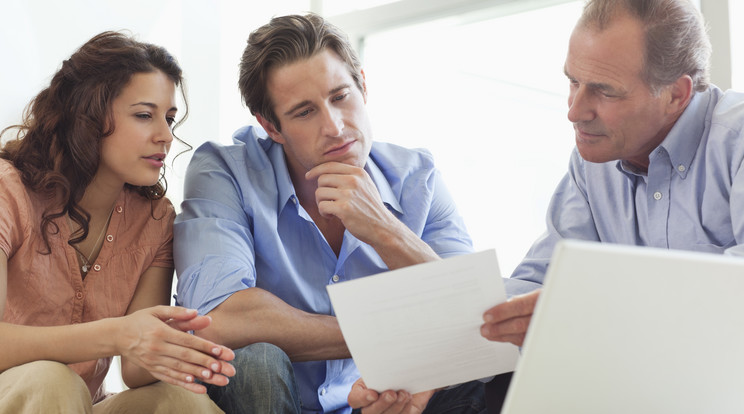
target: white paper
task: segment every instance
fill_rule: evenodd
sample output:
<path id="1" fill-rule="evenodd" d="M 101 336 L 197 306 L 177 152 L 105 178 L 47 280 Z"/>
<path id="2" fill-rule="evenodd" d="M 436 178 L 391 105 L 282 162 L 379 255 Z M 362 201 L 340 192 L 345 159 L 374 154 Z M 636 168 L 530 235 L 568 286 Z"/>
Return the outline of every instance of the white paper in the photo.
<path id="1" fill-rule="evenodd" d="M 495 251 L 489 251 L 453 257 L 328 286 L 328 292 L 345 340 L 353 358 L 368 388 L 379 390 L 404 390 L 415 393 L 487 377 L 514 370 L 519 354 L 518 348 L 512 344 L 488 341 L 480 335 L 484 311 L 506 300 L 503 282 L 500 276 Z"/>

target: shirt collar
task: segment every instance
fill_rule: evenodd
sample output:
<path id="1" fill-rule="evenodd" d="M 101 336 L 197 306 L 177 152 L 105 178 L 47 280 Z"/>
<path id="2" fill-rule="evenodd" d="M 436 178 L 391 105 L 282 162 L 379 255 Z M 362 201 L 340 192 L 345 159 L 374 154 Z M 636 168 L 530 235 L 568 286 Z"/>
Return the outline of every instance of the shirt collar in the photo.
<path id="1" fill-rule="evenodd" d="M 294 187 L 289 174 L 283 149 L 283 146 L 272 141 L 271 145 L 268 151 L 268 155 L 270 159 L 271 163 L 274 167 L 274 171 L 278 192 L 279 210 L 288 202 L 291 201 L 296 205 L 298 202 Z"/>
<path id="2" fill-rule="evenodd" d="M 707 111 L 711 97 L 711 88 L 701 92 L 696 92 L 691 99 L 689 104 L 670 131 L 660 146 L 666 150 L 673 169 L 681 178 L 685 178 L 702 139 L 706 124 L 705 120 Z"/>
<path id="3" fill-rule="evenodd" d="M 402 208 L 399 203 L 398 199 L 395 195 L 391 187 L 389 182 L 382 172 L 373 160 L 368 156 L 367 162 L 364 169 L 370 176 L 373 182 L 379 191 L 382 202 L 400 214 L 402 213 Z"/>
<path id="4" fill-rule="evenodd" d="M 673 170 L 683 179 L 686 177 L 703 135 L 706 123 L 701 121 L 705 120 L 707 110 L 711 96 L 711 87 L 704 91 L 695 93 L 692 97 L 689 104 L 660 145 L 649 155 L 651 163 L 656 155 L 665 152 Z M 619 159 L 616 167 L 622 172 L 637 175 L 647 175 Z"/>

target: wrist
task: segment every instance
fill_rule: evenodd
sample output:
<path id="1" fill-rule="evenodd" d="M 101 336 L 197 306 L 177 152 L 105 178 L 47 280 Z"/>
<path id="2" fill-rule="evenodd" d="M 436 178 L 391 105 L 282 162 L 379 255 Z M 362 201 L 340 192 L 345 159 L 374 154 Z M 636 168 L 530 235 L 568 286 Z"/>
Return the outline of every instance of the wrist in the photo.
<path id="1" fill-rule="evenodd" d="M 105 324 L 102 330 L 101 338 L 109 338 L 108 342 L 108 351 L 113 355 L 122 355 L 126 348 L 126 344 L 127 332 L 125 328 L 127 316 L 120 317 L 108 318 L 101 320 Z"/>

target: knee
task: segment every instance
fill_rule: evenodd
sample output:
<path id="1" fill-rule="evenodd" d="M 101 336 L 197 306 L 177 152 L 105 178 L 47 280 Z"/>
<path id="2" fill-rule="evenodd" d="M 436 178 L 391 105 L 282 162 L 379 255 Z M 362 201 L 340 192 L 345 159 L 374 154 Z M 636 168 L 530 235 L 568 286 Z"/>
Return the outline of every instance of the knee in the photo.
<path id="1" fill-rule="evenodd" d="M 77 393 L 89 394 L 87 386 L 80 376 L 65 364 L 57 362 L 41 360 L 25 364 L 16 368 L 23 372 L 24 382 L 33 388 L 35 393 L 42 390 L 46 393 L 58 393 L 66 395 Z"/>
<path id="2" fill-rule="evenodd" d="M 237 372 L 226 387 L 207 386 L 209 395 L 224 412 L 299 412 L 299 395 L 292 364 L 287 354 L 278 347 L 267 343 L 256 343 L 235 350 L 235 359 L 231 362 L 235 367 Z"/>
<path id="3" fill-rule="evenodd" d="M 140 413 L 157 414 L 180 413 L 223 413 L 206 395 L 193 393 L 177 386 L 160 382 L 155 383 L 137 388 L 128 389 L 112 396 L 99 403 L 95 407 L 95 413 Z"/>
<path id="4" fill-rule="evenodd" d="M 26 364 L 8 369 L 0 375 L 0 403 L 3 409 L 10 409 L 10 411 L 0 410 L 0 412 L 34 412 L 37 406 L 42 412 L 46 410 L 63 410 L 58 412 L 68 412 L 64 410 L 74 410 L 74 412 L 90 412 L 91 397 L 87 386 L 80 376 L 66 365 L 58 362 L 48 361 L 35 361 Z"/>
<path id="5" fill-rule="evenodd" d="M 285 352 L 280 348 L 272 344 L 266 343 L 255 343 L 239 349 L 235 350 L 235 360 L 232 362 L 238 371 L 259 372 L 270 372 L 291 370 L 291 361 Z"/>
<path id="6" fill-rule="evenodd" d="M 268 343 L 255 343 L 239 349 L 235 350 L 236 356 L 232 363 L 235 367 L 237 372 L 234 378 L 231 378 L 231 383 L 235 383 L 235 387 L 263 387 L 269 384 L 281 385 L 286 388 L 292 388 L 295 381 L 293 368 L 290 359 L 285 352 L 278 347 Z"/>

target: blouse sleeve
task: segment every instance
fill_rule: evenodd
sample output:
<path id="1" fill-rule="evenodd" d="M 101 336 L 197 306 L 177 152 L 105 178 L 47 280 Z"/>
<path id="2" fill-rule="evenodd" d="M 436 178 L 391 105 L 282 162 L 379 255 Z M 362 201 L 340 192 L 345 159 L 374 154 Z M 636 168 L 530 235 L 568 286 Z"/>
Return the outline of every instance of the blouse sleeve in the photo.
<path id="1" fill-rule="evenodd" d="M 156 253 L 151 266 L 155 267 L 174 268 L 173 253 L 173 224 L 175 217 L 175 212 L 174 208 L 169 200 L 165 198 L 160 200 L 161 213 L 156 215 L 156 217 L 163 217 L 155 222 L 161 228 L 162 242 Z"/>
<path id="2" fill-rule="evenodd" d="M 8 161 L 0 160 L 0 213 L 0 249 L 5 253 L 8 258 L 12 257 L 31 230 L 29 226 L 29 212 L 32 211 L 26 187 L 23 184 L 17 170 Z"/>

